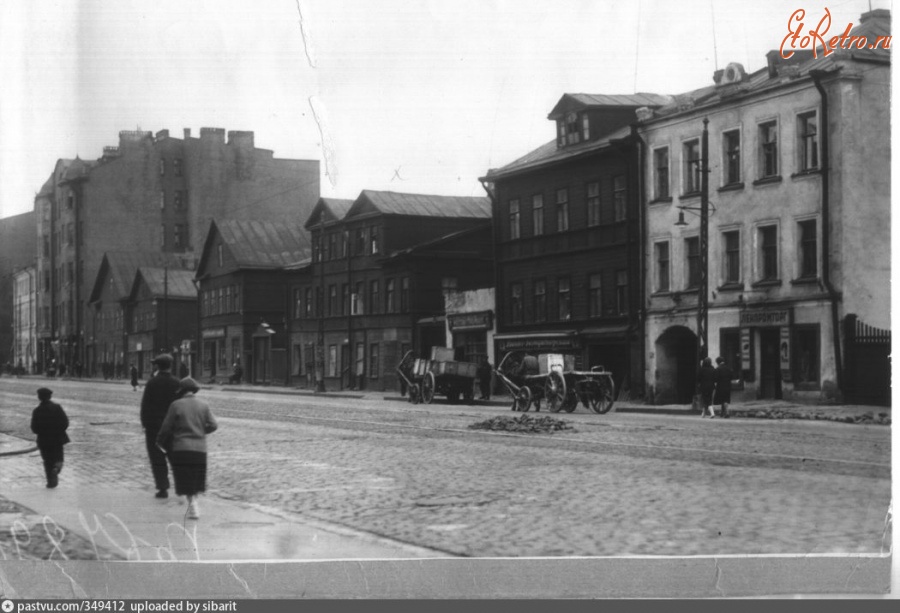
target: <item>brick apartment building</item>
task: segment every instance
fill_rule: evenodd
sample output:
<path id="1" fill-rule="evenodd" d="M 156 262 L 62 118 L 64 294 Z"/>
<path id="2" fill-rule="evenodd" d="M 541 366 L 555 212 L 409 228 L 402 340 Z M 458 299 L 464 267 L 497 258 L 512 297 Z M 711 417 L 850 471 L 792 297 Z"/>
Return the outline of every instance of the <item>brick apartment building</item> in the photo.
<path id="1" fill-rule="evenodd" d="M 9 363 L 15 365 L 18 361 L 14 349 L 16 344 L 13 326 L 16 320 L 13 309 L 13 302 L 15 275 L 34 266 L 36 245 L 35 218 L 33 211 L 0 219 L 0 368 Z"/>
<path id="2" fill-rule="evenodd" d="M 446 346 L 446 328 L 443 290 L 450 289 L 467 290 L 492 286 L 490 205 L 488 198 L 424 195 L 364 190 L 355 201 L 321 198 L 304 226 L 311 233 L 314 247 L 312 262 L 296 269 L 291 283 L 293 307 L 290 320 L 291 372 L 294 382 L 310 384 L 315 380 L 316 344 L 322 344 L 325 388 L 333 390 L 345 388 L 391 390 L 399 387 L 395 368 L 406 351 L 410 350 L 427 357 L 432 346 Z"/>
<path id="3" fill-rule="evenodd" d="M 132 250 L 192 254 L 201 247 L 212 218 L 251 219 L 281 219 L 307 215 L 319 197 L 319 161 L 276 159 L 272 151 L 255 147 L 253 132 L 228 131 L 218 128 L 202 128 L 197 138 L 187 128 L 182 139 L 171 136 L 167 132 L 120 131 L 118 147 L 105 147 L 99 160 L 61 159 L 35 199 L 34 217 L 37 228 L 37 273 L 38 277 L 39 357 L 42 369 L 51 355 L 61 363 L 95 363 L 97 350 L 88 345 L 94 333 L 85 307 L 105 252 Z"/>
<path id="4" fill-rule="evenodd" d="M 640 207 L 637 140 L 632 131 L 638 107 L 658 107 L 669 100 L 663 96 L 643 93 L 629 96 L 565 94 L 550 113 L 558 138 L 503 167 L 490 170 L 482 180 L 492 196 L 495 242 L 497 332 L 494 336 L 495 359 L 499 362 L 509 350 L 574 354 L 576 369 L 602 365 L 613 372 L 617 389 L 624 386 L 640 394 L 643 382 L 643 325 L 641 303 L 642 212 Z"/>

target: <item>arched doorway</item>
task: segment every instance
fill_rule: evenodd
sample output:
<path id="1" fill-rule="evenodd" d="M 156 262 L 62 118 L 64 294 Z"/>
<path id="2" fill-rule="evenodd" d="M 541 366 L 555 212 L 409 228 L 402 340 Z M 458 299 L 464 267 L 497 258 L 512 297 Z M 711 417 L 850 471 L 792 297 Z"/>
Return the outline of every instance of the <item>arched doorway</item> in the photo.
<path id="1" fill-rule="evenodd" d="M 656 364 L 654 401 L 658 404 L 691 404 L 696 384 L 696 376 L 698 360 L 697 353 L 697 335 L 691 330 L 683 326 L 671 326 L 659 336 L 655 344 Z"/>

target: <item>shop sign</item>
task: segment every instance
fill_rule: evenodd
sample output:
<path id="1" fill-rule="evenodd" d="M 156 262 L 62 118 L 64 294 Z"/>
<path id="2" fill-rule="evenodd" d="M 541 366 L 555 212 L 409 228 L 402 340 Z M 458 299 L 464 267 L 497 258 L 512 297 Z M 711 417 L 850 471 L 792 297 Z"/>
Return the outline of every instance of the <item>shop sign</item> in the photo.
<path id="1" fill-rule="evenodd" d="M 745 328 L 746 329 L 741 329 L 741 350 L 742 370 L 745 372 L 750 371 L 752 367 L 751 356 L 751 339 L 750 330 Z"/>
<path id="2" fill-rule="evenodd" d="M 765 310 L 749 310 L 740 312 L 740 327 L 767 327 L 788 326 L 791 322 L 791 309 L 786 309 L 774 310 L 769 309 Z"/>
<path id="3" fill-rule="evenodd" d="M 498 351 L 503 352 L 518 350 L 549 353 L 554 352 L 561 352 L 567 350 L 577 350 L 581 348 L 581 340 L 577 337 L 564 337 L 546 338 L 522 336 L 524 337 L 505 339 L 498 339 L 497 343 Z"/>
<path id="4" fill-rule="evenodd" d="M 780 329 L 780 340 L 779 347 L 781 376 L 783 381 L 788 382 L 792 381 L 790 362 L 791 349 L 790 344 L 790 328 L 785 326 Z"/>
<path id="5" fill-rule="evenodd" d="M 448 314 L 448 323 L 450 331 L 467 330 L 487 330 L 492 328 L 492 311 L 482 311 L 478 312 L 451 314 Z"/>
<path id="6" fill-rule="evenodd" d="M 203 329 L 201 335 L 204 339 L 224 337 L 226 333 L 225 327 L 218 327 L 214 328 L 209 328 Z"/>

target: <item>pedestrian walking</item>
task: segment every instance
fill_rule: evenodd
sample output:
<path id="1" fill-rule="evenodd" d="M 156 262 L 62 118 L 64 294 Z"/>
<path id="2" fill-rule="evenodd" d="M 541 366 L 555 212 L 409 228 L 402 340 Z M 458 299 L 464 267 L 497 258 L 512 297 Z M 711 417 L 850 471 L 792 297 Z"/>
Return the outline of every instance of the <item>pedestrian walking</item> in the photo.
<path id="1" fill-rule="evenodd" d="M 136 366 L 132 363 L 130 369 L 131 384 L 133 388 L 133 391 L 136 391 L 138 386 L 138 372 Z"/>
<path id="2" fill-rule="evenodd" d="M 476 373 L 479 380 L 480 396 L 480 400 L 488 400 L 490 399 L 493 368 L 487 357 L 484 357 L 478 367 Z"/>
<path id="3" fill-rule="evenodd" d="M 156 498 L 167 498 L 170 484 L 168 476 L 168 469 L 166 455 L 157 445 L 157 437 L 170 405 L 177 397 L 180 387 L 179 380 L 170 372 L 174 361 L 170 354 L 161 354 L 152 361 L 154 365 L 158 370 L 158 374 L 152 378 L 145 384 L 141 404 L 140 415 L 141 423 L 144 429 L 146 446 L 157 491 Z"/>
<path id="4" fill-rule="evenodd" d="M 52 393 L 50 389 L 43 387 L 37 390 L 37 396 L 40 402 L 32 414 L 31 429 L 37 436 L 37 444 L 43 461 L 46 477 L 46 488 L 57 488 L 59 474 L 62 470 L 64 459 L 64 445 L 71 442 L 66 432 L 69 425 L 68 417 L 60 405 L 51 401 Z"/>
<path id="5" fill-rule="evenodd" d="M 198 500 L 198 495 L 206 491 L 207 457 L 207 449 L 206 436 L 216 430 L 218 425 L 207 403 L 196 396 L 200 389 L 198 383 L 188 376 L 180 381 L 182 396 L 171 404 L 159 431 L 157 442 L 160 447 L 166 450 L 171 464 L 175 483 L 175 493 L 180 496 L 186 496 L 188 501 L 187 516 L 192 519 L 199 519 L 200 515 Z"/>
<path id="6" fill-rule="evenodd" d="M 725 418 L 729 417 L 728 411 L 728 407 L 731 401 L 731 383 L 734 376 L 732 369 L 728 367 L 724 358 L 720 356 L 716 359 L 717 364 L 716 373 L 716 384 L 713 402 L 714 405 L 721 405 L 721 416 Z"/>
<path id="7" fill-rule="evenodd" d="M 706 417 L 708 409 L 710 418 L 715 417 L 715 413 L 712 407 L 712 402 L 716 379 L 716 371 L 710 358 L 706 357 L 702 361 L 700 369 L 698 373 L 697 392 L 700 398 L 701 417 Z"/>

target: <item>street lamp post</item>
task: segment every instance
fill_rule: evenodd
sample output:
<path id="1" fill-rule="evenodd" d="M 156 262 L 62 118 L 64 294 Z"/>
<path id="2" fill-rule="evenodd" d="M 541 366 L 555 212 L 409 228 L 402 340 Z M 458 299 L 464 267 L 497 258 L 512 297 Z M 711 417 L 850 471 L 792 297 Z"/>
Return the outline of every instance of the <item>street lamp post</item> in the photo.
<path id="1" fill-rule="evenodd" d="M 324 351 L 325 335 L 324 331 L 325 299 L 324 276 L 324 259 L 323 255 L 325 241 L 324 236 L 324 216 L 319 223 L 319 234 L 315 248 L 316 256 L 319 267 L 319 285 L 316 298 L 316 307 L 318 319 L 317 333 L 315 374 L 316 378 L 315 385 L 315 391 L 318 393 L 325 393 L 324 375 L 325 363 Z"/>
<path id="2" fill-rule="evenodd" d="M 701 198 L 699 207 L 680 206 L 679 218 L 675 225 L 686 226 L 683 211 L 687 210 L 698 215 L 700 219 L 699 248 L 699 269 L 697 309 L 697 369 L 705 357 L 708 357 L 708 340 L 709 254 L 709 218 L 711 213 L 710 209 L 709 194 L 708 129 L 708 119 L 704 118 L 701 142 L 700 176 Z"/>

